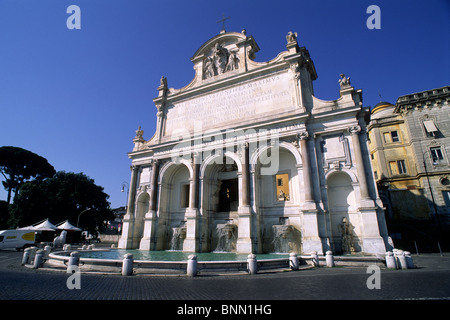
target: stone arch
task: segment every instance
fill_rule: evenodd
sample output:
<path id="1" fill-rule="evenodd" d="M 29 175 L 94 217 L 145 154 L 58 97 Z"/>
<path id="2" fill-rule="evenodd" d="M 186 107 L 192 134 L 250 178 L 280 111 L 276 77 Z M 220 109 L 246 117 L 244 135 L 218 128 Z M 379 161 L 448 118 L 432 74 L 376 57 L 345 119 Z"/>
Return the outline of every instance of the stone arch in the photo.
<path id="1" fill-rule="evenodd" d="M 133 231 L 133 237 L 138 240 L 133 242 L 134 246 L 138 246 L 140 240 L 144 235 L 144 221 L 146 213 L 149 211 L 150 203 L 150 195 L 145 190 L 136 196 L 136 201 L 134 222 Z"/>
<path id="2" fill-rule="evenodd" d="M 222 154 L 211 155 L 205 158 L 199 170 L 201 199 L 200 212 L 203 217 L 202 234 L 202 252 L 215 251 L 218 247 L 219 239 L 216 232 L 218 227 L 227 223 L 233 226 L 235 234 L 238 229 L 238 209 L 241 204 L 242 176 L 242 163 L 238 154 L 228 151 Z"/>
<path id="3" fill-rule="evenodd" d="M 205 176 L 205 172 L 208 166 L 208 165 L 212 164 L 215 160 L 219 159 L 223 159 L 224 157 L 228 157 L 233 160 L 236 164 L 238 169 L 238 173 L 242 173 L 242 164 L 241 160 L 238 155 L 232 152 L 228 151 L 224 152 L 226 153 L 220 154 L 212 154 L 205 158 L 202 163 L 200 167 L 200 179 L 201 179 Z"/>
<path id="4" fill-rule="evenodd" d="M 349 222 L 352 229 L 352 233 L 355 251 L 360 251 L 360 247 L 358 241 L 359 228 L 360 223 L 359 218 L 356 191 L 355 187 L 357 184 L 356 176 L 351 174 L 349 171 L 335 170 L 326 175 L 326 181 L 328 212 L 331 228 L 331 240 L 336 252 L 340 253 L 344 252 L 342 247 L 343 239 L 342 231 L 343 219 L 345 219 Z"/>
<path id="5" fill-rule="evenodd" d="M 302 228 L 302 224 L 299 213 L 301 203 L 303 198 L 301 192 L 303 177 L 301 170 L 302 164 L 302 157 L 300 151 L 293 144 L 283 141 L 279 143 L 275 154 L 271 151 L 270 156 L 267 154 L 269 150 L 274 150 L 272 145 L 264 145 L 252 152 L 250 159 L 253 187 L 254 208 L 258 216 L 258 221 L 256 227 L 260 245 L 259 250 L 263 252 L 278 252 L 276 241 L 279 235 L 276 230 L 283 225 L 288 225 L 289 235 L 285 240 L 289 239 L 289 250 L 300 252 L 302 245 L 301 232 Z M 273 168 L 265 173 L 262 169 L 264 164 Z M 270 157 L 274 157 L 269 161 L 276 161 L 275 165 L 268 161 Z M 279 191 L 283 191 L 283 196 L 280 196 Z M 282 183 L 280 187 L 279 179 Z"/>
<path id="6" fill-rule="evenodd" d="M 156 250 L 168 250 L 172 235 L 173 229 L 179 227 L 184 224 L 186 211 L 189 206 L 189 200 L 190 184 L 193 174 L 193 170 L 191 164 L 188 160 L 181 160 L 179 164 L 172 161 L 167 162 L 161 167 L 158 181 L 159 187 L 158 204 L 157 217 L 158 215 L 157 232 L 157 241 Z"/>
<path id="7" fill-rule="evenodd" d="M 178 164 L 172 161 L 169 161 L 163 164 L 163 165 L 160 169 L 158 177 L 158 183 L 162 183 L 163 178 L 165 177 L 167 171 L 167 174 L 171 174 L 173 169 L 174 170 L 177 168 L 174 166 L 177 166 L 181 164 L 185 165 L 189 171 L 189 174 L 192 179 L 193 174 L 193 170 L 191 162 L 185 159 L 181 159 L 179 164 L 178 162 Z"/>
<path id="8" fill-rule="evenodd" d="M 302 164 L 302 157 L 300 152 L 298 148 L 296 148 L 293 144 L 283 141 L 282 141 L 278 144 L 280 149 L 281 148 L 282 148 L 291 152 L 294 157 L 298 166 Z M 265 145 L 258 148 L 256 148 L 250 157 L 250 164 L 252 167 L 256 166 L 259 157 L 270 148 L 274 147 L 270 145 Z"/>

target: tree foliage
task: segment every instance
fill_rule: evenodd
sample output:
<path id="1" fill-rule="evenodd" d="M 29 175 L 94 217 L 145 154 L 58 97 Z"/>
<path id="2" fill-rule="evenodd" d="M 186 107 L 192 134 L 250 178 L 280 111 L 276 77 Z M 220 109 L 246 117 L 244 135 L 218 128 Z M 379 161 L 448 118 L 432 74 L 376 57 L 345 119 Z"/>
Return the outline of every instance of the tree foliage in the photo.
<path id="1" fill-rule="evenodd" d="M 16 195 L 11 210 L 11 215 L 9 223 L 11 227 L 24 226 L 35 223 L 40 220 L 47 218 L 56 223 L 61 222 L 68 219 L 74 223 L 77 222 L 79 214 L 88 207 L 92 209 L 80 215 L 80 227 L 94 231 L 97 226 L 101 228 L 103 221 L 112 219 L 113 217 L 108 200 L 109 196 L 103 191 L 103 187 L 96 185 L 94 180 L 82 173 L 75 173 L 59 171 L 50 178 L 43 180 L 35 180 L 23 184 L 18 195 Z"/>
<path id="2" fill-rule="evenodd" d="M 55 172 L 54 167 L 50 165 L 46 159 L 30 151 L 18 147 L 8 146 L 4 146 L 0 148 L 0 172 L 4 178 L 3 185 L 8 192 L 7 201 L 8 205 L 11 201 L 11 195 L 13 191 L 16 196 L 22 184 L 33 179 L 40 180 L 52 176 Z"/>

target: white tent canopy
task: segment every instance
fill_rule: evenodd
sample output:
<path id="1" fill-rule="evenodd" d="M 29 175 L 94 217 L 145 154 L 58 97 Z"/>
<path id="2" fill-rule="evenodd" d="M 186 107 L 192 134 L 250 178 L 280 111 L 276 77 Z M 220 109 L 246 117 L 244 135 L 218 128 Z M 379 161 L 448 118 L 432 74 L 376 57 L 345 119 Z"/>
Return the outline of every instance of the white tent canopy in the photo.
<path id="1" fill-rule="evenodd" d="M 42 222 L 39 223 L 35 225 L 33 225 L 34 229 L 34 230 L 43 231 L 52 231 L 56 230 L 56 226 L 50 222 L 48 218 Z"/>
<path id="2" fill-rule="evenodd" d="M 61 223 L 57 225 L 57 229 L 62 230 L 79 231 L 83 231 L 79 228 L 78 228 L 70 223 L 67 219 L 66 221 L 62 222 Z"/>
<path id="3" fill-rule="evenodd" d="M 20 230 L 26 230 L 45 231 L 54 231 L 57 229 L 55 225 L 50 222 L 48 218 L 31 226 L 24 227 L 17 229 Z"/>

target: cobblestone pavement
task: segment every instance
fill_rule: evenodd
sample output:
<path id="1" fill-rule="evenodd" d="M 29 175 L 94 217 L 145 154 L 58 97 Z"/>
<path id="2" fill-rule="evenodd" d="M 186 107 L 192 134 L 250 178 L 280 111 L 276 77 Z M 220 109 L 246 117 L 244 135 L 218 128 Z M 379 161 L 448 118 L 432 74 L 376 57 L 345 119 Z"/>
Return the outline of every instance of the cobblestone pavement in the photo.
<path id="1" fill-rule="evenodd" d="M 67 284 L 68 274 L 42 270 L 35 270 L 20 266 L 22 253 L 12 251 L 0 250 L 0 300 L 184 300 L 213 300 L 217 301 L 232 300 L 260 301 L 265 300 L 298 300 L 307 299 L 318 300 L 355 299 L 359 300 L 422 299 L 450 299 L 450 254 L 442 256 L 436 255 L 427 255 L 413 256 L 417 269 L 401 270 L 389 270 L 381 269 L 379 281 L 380 288 L 368 289 L 367 282 L 372 273 L 367 273 L 367 268 L 318 268 L 294 272 L 274 273 L 264 273 L 253 275 L 208 276 L 192 278 L 184 276 L 129 276 L 80 274 L 80 289 L 68 289 Z"/>

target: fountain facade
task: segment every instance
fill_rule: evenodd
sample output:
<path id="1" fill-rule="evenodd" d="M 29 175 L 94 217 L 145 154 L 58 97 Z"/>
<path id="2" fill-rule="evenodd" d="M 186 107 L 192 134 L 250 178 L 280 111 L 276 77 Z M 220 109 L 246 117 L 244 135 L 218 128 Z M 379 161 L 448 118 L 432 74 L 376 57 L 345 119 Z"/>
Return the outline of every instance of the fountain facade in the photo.
<path id="1" fill-rule="evenodd" d="M 271 61 L 259 62 L 253 60 L 259 48 L 254 38 L 243 32 L 224 32 L 206 41 L 191 58 L 197 73 L 190 83 L 180 89 L 169 87 L 167 78 L 161 77 L 157 95 L 153 100 L 157 109 L 156 131 L 144 140 L 144 130 L 138 129 L 133 139 L 134 148 L 128 155 L 132 162 L 127 211 L 123 218 L 123 228 L 118 248 L 149 250 L 168 250 L 174 233 L 174 247 L 181 248 L 181 239 L 173 229 L 178 221 L 186 219 L 186 231 L 182 246 L 184 252 L 211 252 L 228 244 L 238 253 L 256 253 L 271 252 L 274 245 L 283 251 L 297 250 L 292 245 L 300 246 L 306 254 L 315 251 L 321 254 L 348 240 L 339 234 L 339 225 L 343 216 L 347 217 L 354 227 L 353 234 L 359 245 L 353 249 L 367 253 L 384 253 L 389 240 L 382 207 L 371 168 L 370 154 L 367 149 L 367 111 L 362 102 L 362 91 L 350 85 L 349 78 L 342 75 L 340 81 L 339 99 L 327 101 L 314 97 L 312 82 L 317 76 L 310 54 L 303 45 L 298 43 L 296 34 L 291 32 L 286 37 L 286 49 Z M 289 217 L 291 227 L 273 227 L 279 217 Z M 235 227 L 221 226 L 230 217 L 234 218 Z M 214 66 L 210 61 L 223 61 L 222 66 Z"/>

